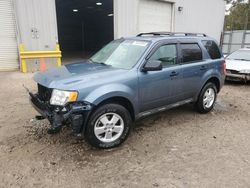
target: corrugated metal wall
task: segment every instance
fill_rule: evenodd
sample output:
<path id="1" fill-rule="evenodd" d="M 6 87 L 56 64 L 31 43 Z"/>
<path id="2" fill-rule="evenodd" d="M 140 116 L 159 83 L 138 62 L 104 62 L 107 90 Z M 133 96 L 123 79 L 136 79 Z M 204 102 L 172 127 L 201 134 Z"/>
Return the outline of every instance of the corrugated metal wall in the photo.
<path id="1" fill-rule="evenodd" d="M 133 36 L 137 34 L 138 26 L 138 6 L 139 0 L 114 0 L 114 38 L 124 37 Z"/>
<path id="2" fill-rule="evenodd" d="M 171 22 L 172 27 L 171 31 L 182 32 L 196 32 L 205 33 L 219 41 L 223 30 L 224 19 L 225 13 L 225 4 L 224 0 L 188 0 L 151 0 L 151 3 L 159 1 L 167 3 L 173 3 L 172 16 L 172 21 L 166 20 Z M 114 24 L 115 38 L 121 37 L 132 36 L 136 35 L 140 32 L 138 19 L 140 10 L 140 2 L 146 0 L 114 0 Z M 178 11 L 178 7 L 183 7 L 183 11 Z M 154 30 L 153 26 L 151 26 L 153 32 Z M 166 28 L 166 32 L 170 29 Z M 170 11 L 168 8 L 166 11 Z"/>
<path id="3" fill-rule="evenodd" d="M 57 25 L 55 4 L 55 0 L 15 0 L 17 20 L 18 24 L 19 35 L 19 41 L 24 44 L 25 50 L 30 51 L 39 51 L 56 50 L 56 44 L 58 41 Z M 33 59 L 27 60 L 28 70 L 30 72 L 39 70 L 39 59 Z M 47 59 L 45 60 L 47 68 L 56 66 L 56 59 Z"/>
<path id="4" fill-rule="evenodd" d="M 26 50 L 54 50 L 55 46 L 58 41 L 57 26 L 56 15 L 55 0 L 13 0 L 15 3 L 19 34 L 19 41 L 25 44 Z M 164 25 L 171 25 L 171 31 L 194 32 L 200 32 L 205 33 L 219 40 L 223 28 L 225 4 L 224 0 L 194 0 L 190 1 L 182 0 L 150 0 L 151 3 L 159 1 L 167 3 L 174 3 L 171 10 L 172 20 L 166 19 L 166 22 L 172 22 Z M 141 32 L 140 27 L 139 20 L 143 19 L 143 15 L 139 16 L 140 10 L 143 6 L 141 8 L 139 3 L 146 0 L 114 0 L 114 38 L 122 37 L 133 36 Z M 178 7 L 183 7 L 183 11 L 178 11 Z M 3 0 L 0 2 L 9 1 L 11 0 Z M 167 7 L 166 11 L 171 11 Z M 154 29 L 152 25 L 152 32 Z M 168 31 L 169 27 L 165 29 Z M 163 23 L 164 19 L 162 19 Z"/>
<path id="5" fill-rule="evenodd" d="M 169 32 L 172 31 L 172 15 L 173 7 L 172 3 L 162 1 L 148 0 L 141 0 L 139 4 L 139 13 L 138 17 L 139 17 L 138 25 L 138 29 L 139 33 L 146 32 L 150 32 L 165 31 Z"/>
<path id="6" fill-rule="evenodd" d="M 16 8 L 19 31 L 20 42 L 25 44 L 26 50 L 54 50 L 56 44 L 58 40 L 57 29 L 56 13 L 55 4 L 55 0 L 15 0 L 16 4 Z"/>
<path id="7" fill-rule="evenodd" d="M 223 44 L 222 49 L 224 54 L 229 54 L 241 48 L 247 47 L 250 48 L 250 30 L 246 31 L 242 30 L 238 30 L 234 31 L 228 31 L 224 32 L 223 40 Z"/>
<path id="8" fill-rule="evenodd" d="M 19 68 L 18 59 L 18 50 L 17 46 L 16 29 L 16 25 L 14 15 L 13 3 L 12 0 L 0 0 L 0 71 L 3 71 L 16 70 Z"/>
<path id="9" fill-rule="evenodd" d="M 143 14 L 140 15 L 141 10 L 139 10 L 146 7 L 144 6 L 140 6 L 141 4 L 143 5 L 142 1 L 146 3 L 148 3 L 144 1 L 147 1 L 152 4 L 156 1 L 158 1 L 157 4 L 160 3 L 164 3 L 164 2 L 168 5 L 169 3 L 173 3 L 176 1 L 174 0 L 114 0 L 114 32 L 115 38 L 123 37 L 134 36 L 141 32 L 146 32 L 149 30 L 148 29 L 144 31 L 143 28 L 140 28 L 140 19 L 143 19 Z M 172 22 L 170 23 L 164 24 L 162 25 L 167 25 L 165 30 L 169 32 L 169 25 L 171 25 L 171 30 L 172 28 L 173 22 L 172 24 L 173 19 L 169 20 L 167 16 L 166 21 L 167 22 Z M 167 6 L 165 10 L 165 11 L 169 11 L 169 7 Z M 174 12 L 170 10 L 171 11 L 170 15 Z M 147 19 L 146 16 L 145 14 L 145 19 Z M 152 28 L 153 32 L 154 28 Z"/>

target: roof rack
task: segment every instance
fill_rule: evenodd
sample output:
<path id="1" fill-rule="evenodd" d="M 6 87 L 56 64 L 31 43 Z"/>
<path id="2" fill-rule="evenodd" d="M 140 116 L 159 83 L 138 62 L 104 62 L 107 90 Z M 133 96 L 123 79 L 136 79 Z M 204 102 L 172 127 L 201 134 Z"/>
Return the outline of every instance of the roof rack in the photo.
<path id="1" fill-rule="evenodd" d="M 155 36 L 196 36 L 205 37 L 208 35 L 201 33 L 190 33 L 174 32 L 149 32 L 147 33 L 141 33 L 137 35 L 137 37 L 144 36 L 152 35 Z"/>

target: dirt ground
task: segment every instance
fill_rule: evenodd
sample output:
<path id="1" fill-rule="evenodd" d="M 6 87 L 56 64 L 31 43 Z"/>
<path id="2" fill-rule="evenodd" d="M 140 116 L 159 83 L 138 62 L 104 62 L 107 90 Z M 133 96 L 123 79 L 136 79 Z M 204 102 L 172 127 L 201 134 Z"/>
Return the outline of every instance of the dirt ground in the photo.
<path id="1" fill-rule="evenodd" d="M 66 127 L 60 134 L 51 136 L 46 133 L 47 120 L 37 121 L 33 119 L 36 113 L 29 103 L 27 94 L 23 88 L 22 84 L 36 91 L 36 86 L 32 79 L 32 74 L 14 73 L 0 73 L 0 187 L 70 187 L 85 187 L 89 188 L 94 187 L 141 187 L 145 188 L 150 187 L 250 187 L 250 85 L 227 83 L 219 95 L 214 111 L 205 115 L 198 114 L 188 105 L 149 117 L 136 123 L 134 129 L 128 139 L 121 147 L 110 150 L 99 150 L 91 147 L 83 140 L 77 139 L 71 135 L 70 129 Z"/>

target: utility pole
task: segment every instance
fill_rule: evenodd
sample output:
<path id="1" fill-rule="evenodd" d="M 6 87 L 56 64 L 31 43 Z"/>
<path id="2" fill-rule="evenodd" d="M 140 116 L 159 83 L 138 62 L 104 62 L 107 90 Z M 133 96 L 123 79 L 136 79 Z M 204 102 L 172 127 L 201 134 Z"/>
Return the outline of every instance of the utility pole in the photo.
<path id="1" fill-rule="evenodd" d="M 246 37 L 249 21 L 249 17 L 250 13 L 249 15 L 250 7 L 250 0 L 248 0 L 247 8 L 246 13 L 246 17 L 244 27 L 244 29 L 242 41 L 241 48 L 244 48 L 245 44 Z"/>
<path id="2" fill-rule="evenodd" d="M 250 0 L 248 0 L 248 3 L 246 13 L 246 17 L 244 26 L 244 30 L 247 30 L 248 28 L 249 18 L 250 4 Z"/>

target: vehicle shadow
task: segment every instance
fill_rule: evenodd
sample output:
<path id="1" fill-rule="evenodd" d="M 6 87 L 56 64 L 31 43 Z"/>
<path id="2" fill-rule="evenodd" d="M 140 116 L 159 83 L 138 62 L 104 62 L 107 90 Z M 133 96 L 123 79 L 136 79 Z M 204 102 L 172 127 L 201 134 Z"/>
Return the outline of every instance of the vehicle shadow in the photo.
<path id="1" fill-rule="evenodd" d="M 250 81 L 246 82 L 242 81 L 232 81 L 226 80 L 225 83 L 225 85 L 238 86 L 249 86 L 250 85 Z"/>

